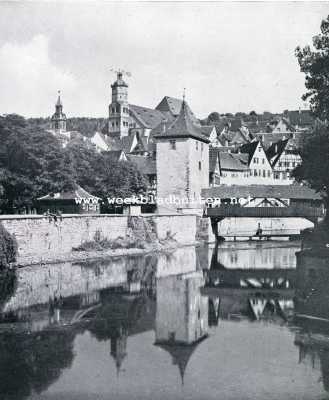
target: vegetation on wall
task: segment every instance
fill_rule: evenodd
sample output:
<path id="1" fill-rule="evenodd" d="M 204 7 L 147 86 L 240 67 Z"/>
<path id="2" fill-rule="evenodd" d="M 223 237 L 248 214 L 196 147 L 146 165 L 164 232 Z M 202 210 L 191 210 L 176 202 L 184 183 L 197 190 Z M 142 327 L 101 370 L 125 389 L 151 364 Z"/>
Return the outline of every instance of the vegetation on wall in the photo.
<path id="1" fill-rule="evenodd" d="M 16 238 L 9 233 L 3 226 L 0 222 L 0 271 L 5 269 L 9 267 L 11 263 L 15 262 L 16 260 L 18 249 Z"/>

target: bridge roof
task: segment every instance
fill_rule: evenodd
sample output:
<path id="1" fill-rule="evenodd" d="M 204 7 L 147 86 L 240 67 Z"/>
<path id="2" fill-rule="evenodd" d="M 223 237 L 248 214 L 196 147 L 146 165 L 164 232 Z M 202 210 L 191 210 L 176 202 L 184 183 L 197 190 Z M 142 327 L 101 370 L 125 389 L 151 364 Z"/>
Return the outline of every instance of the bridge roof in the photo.
<path id="1" fill-rule="evenodd" d="M 216 187 L 212 187 L 202 190 L 202 194 L 203 198 L 248 198 L 249 195 L 254 198 L 272 198 L 293 199 L 316 200 L 320 200 L 322 199 L 321 195 L 308 187 L 294 184 L 292 185 L 231 185 L 233 186 L 221 185 Z"/>

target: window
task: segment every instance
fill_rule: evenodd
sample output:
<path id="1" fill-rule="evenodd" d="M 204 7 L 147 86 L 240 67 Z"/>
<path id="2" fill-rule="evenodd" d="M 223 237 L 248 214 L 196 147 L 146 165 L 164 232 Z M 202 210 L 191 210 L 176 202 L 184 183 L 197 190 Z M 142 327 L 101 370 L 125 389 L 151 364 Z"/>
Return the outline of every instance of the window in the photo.
<path id="1" fill-rule="evenodd" d="M 270 177 L 271 175 L 271 171 L 269 169 L 267 172 L 267 176 Z"/>
<path id="2" fill-rule="evenodd" d="M 196 140 L 196 150 L 198 150 L 198 142 Z"/>
<path id="3" fill-rule="evenodd" d="M 266 172 L 267 171 L 263 170 L 263 175 L 264 179 L 266 176 Z"/>
<path id="4" fill-rule="evenodd" d="M 257 176 L 257 170 L 255 168 L 254 172 L 254 176 Z"/>
<path id="5" fill-rule="evenodd" d="M 201 151 L 203 151 L 203 143 L 201 143 Z"/>
<path id="6" fill-rule="evenodd" d="M 199 161 L 198 164 L 199 169 L 201 172 L 201 161 Z"/>
<path id="7" fill-rule="evenodd" d="M 262 164 L 265 164 L 265 159 L 262 159 Z"/>
<path id="8" fill-rule="evenodd" d="M 172 150 L 176 150 L 176 140 L 170 140 L 169 144 L 170 142 L 170 147 Z"/>

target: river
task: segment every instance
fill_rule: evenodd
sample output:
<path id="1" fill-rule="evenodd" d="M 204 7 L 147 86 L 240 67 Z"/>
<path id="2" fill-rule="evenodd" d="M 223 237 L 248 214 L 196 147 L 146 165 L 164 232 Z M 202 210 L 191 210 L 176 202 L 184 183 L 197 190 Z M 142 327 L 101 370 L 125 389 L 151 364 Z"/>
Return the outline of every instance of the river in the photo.
<path id="1" fill-rule="evenodd" d="M 22 268 L 0 284 L 0 400 L 100 400 L 117 399 L 164 400 L 168 399 L 275 400 L 303 399 L 308 400 L 329 398 L 329 296 L 327 292 L 329 272 L 312 268 L 306 271 L 296 270 L 295 252 L 299 250 L 299 242 L 228 242 L 216 247 L 187 247 L 163 254 L 132 257 L 122 257 L 90 263 L 67 263 Z"/>

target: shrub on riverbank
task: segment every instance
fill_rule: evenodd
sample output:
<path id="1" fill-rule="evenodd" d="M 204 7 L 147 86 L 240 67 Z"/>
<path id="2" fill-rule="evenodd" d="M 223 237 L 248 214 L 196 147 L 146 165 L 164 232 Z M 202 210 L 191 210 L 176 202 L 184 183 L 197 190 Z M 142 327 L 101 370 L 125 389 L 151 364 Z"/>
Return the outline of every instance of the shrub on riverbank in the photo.
<path id="1" fill-rule="evenodd" d="M 18 248 L 16 238 L 9 233 L 3 226 L 0 222 L 0 270 L 2 270 L 7 268 L 11 265 L 10 264 L 16 261 L 17 253 Z"/>
<path id="2" fill-rule="evenodd" d="M 101 239 L 96 238 L 91 241 L 87 241 L 83 243 L 79 246 L 72 249 L 75 251 L 99 251 L 111 249 L 111 250 L 120 249 L 128 249 L 132 248 L 145 249 L 146 245 L 141 240 L 128 237 L 124 238 L 120 237 L 114 240 L 110 240 L 105 238 Z"/>

